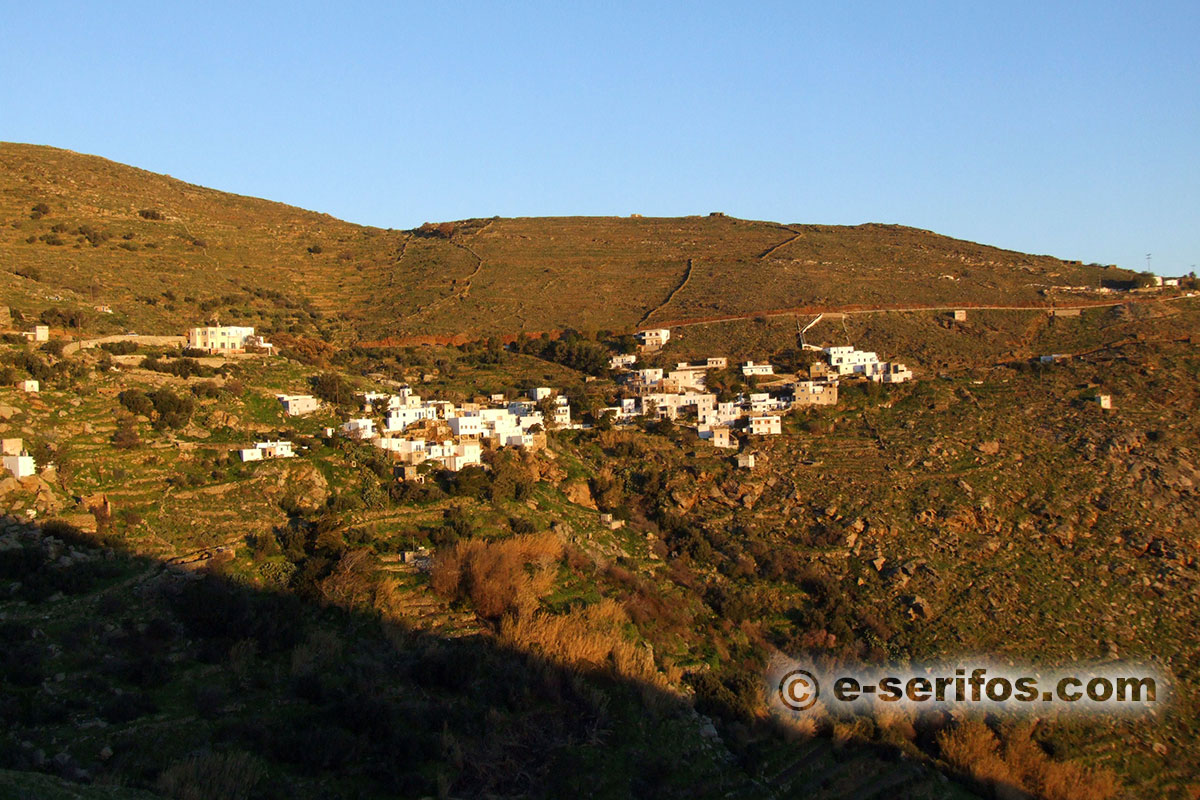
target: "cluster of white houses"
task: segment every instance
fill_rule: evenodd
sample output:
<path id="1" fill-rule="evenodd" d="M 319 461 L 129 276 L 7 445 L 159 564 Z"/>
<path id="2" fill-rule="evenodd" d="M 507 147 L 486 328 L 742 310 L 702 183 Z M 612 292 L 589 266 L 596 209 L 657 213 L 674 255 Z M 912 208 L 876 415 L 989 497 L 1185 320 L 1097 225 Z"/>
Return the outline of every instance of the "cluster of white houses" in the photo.
<path id="1" fill-rule="evenodd" d="M 382 425 L 372 416 L 361 416 L 345 421 L 337 432 L 341 435 L 385 450 L 415 478 L 415 467 L 428 461 L 451 471 L 482 464 L 483 446 L 536 449 L 545 445 L 544 431 L 549 413 L 549 423 L 558 428 L 572 427 L 570 408 L 566 398 L 547 387 L 534 388 L 526 398 L 508 401 L 503 394 L 492 395 L 486 403 L 456 403 L 440 400 L 424 400 L 405 385 L 397 393 L 367 392 L 359 395 L 365 414 L 382 414 Z M 241 450 L 242 461 L 293 456 L 292 443 L 282 442 L 258 442 L 254 447 Z M 321 403 L 311 395 L 277 395 L 278 400 L 289 415 L 303 415 L 317 410 Z M 330 428 L 325 434 L 332 437 L 336 432 Z"/>
<path id="2" fill-rule="evenodd" d="M 847 347 L 830 347 L 823 350 L 828 362 L 810 371 L 809 379 L 775 375 L 773 364 L 748 361 L 740 367 L 744 377 L 775 379 L 758 391 L 748 391 L 724 403 L 706 389 L 708 371 L 728 369 L 728 359 L 714 356 L 697 363 L 680 362 L 673 369 L 637 368 L 637 355 L 614 355 L 609 363 L 627 389 L 616 405 L 602 409 L 601 414 L 620 424 L 641 416 L 692 422 L 700 437 L 722 448 L 738 448 L 737 430 L 756 437 L 781 434 L 781 417 L 792 408 L 837 404 L 839 378 L 853 375 L 891 384 L 911 380 L 913 374 L 901 363 L 880 362 L 876 354 Z M 545 445 L 544 429 L 574 427 L 567 398 L 549 387 L 532 388 L 527 398 L 508 400 L 504 394 L 492 395 L 487 401 L 456 404 L 446 400 L 424 400 L 405 385 L 395 393 L 371 392 L 359 394 L 365 414 L 342 423 L 337 434 L 386 450 L 400 466 L 404 478 L 417 477 L 416 467 L 429 461 L 453 472 L 482 462 L 482 449 L 510 447 L 536 449 Z M 293 456 L 292 443 L 267 441 L 241 451 L 243 461 Z M 276 396 L 288 415 L 304 415 L 317 410 L 321 403 L 310 395 L 280 395 Z M 640 332 L 644 350 L 660 349 L 671 335 L 667 329 Z M 197 343 L 225 342 L 225 338 L 194 338 Z M 327 437 L 336 433 L 327 427 Z"/>
<path id="3" fill-rule="evenodd" d="M 440 400 L 424 400 L 405 385 L 396 394 L 370 393 L 362 395 L 364 412 L 384 412 L 382 428 L 376 428 L 375 420 L 369 417 L 352 418 L 341 426 L 341 433 L 348 437 L 366 442 L 391 453 L 400 464 L 415 467 L 426 462 L 434 462 L 451 471 L 482 463 L 482 446 L 536 449 L 545 445 L 544 431 L 548 423 L 560 428 L 572 426 L 570 410 L 566 397 L 545 386 L 530 390 L 528 398 L 508 401 L 503 394 L 492 395 L 486 403 L 456 403 Z"/>
<path id="4" fill-rule="evenodd" d="M 619 404 L 602 410 L 618 423 L 640 416 L 693 421 L 701 438 L 711 440 L 716 447 L 734 448 L 738 446 L 735 430 L 741 429 L 753 436 L 781 434 L 781 416 L 791 409 L 805 406 L 837 404 L 839 377 L 857 376 L 880 382 L 897 383 L 912 380 L 912 372 L 903 363 L 881 362 L 876 354 L 845 346 L 824 348 L 829 367 L 812 370 L 809 380 L 781 376 L 765 390 L 744 393 L 727 402 L 719 402 L 717 395 L 706 391 L 706 377 L 709 370 L 724 370 L 729 366 L 726 358 L 712 357 L 696 364 L 680 361 L 674 369 L 636 368 L 638 357 L 634 355 L 616 355 L 610 361 L 610 368 L 621 373 L 624 382 L 635 396 L 622 398 Z M 773 364 L 748 361 L 741 366 L 743 376 L 759 379 L 776 378 Z M 666 341 L 667 337 L 655 336 L 653 341 Z"/>

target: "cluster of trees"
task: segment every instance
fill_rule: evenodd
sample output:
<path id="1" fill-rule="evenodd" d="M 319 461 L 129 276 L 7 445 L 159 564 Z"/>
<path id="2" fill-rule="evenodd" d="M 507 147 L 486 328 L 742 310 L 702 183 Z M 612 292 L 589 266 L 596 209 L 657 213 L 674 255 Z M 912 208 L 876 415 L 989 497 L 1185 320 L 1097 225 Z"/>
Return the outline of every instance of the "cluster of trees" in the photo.
<path id="1" fill-rule="evenodd" d="M 155 355 L 144 357 L 141 363 L 141 367 L 148 370 L 172 375 L 185 379 L 192 377 L 211 377 L 218 373 L 215 369 L 202 365 L 195 358 L 185 357 L 169 360 L 162 359 Z"/>
<path id="2" fill-rule="evenodd" d="M 606 376 L 609 371 L 610 350 L 602 343 L 594 339 L 589 339 L 577 331 L 567 330 L 553 340 L 547 333 L 538 338 L 524 337 L 516 343 L 515 348 L 522 353 L 536 356 L 594 376 Z"/>
<path id="3" fill-rule="evenodd" d="M 118 400 L 132 415 L 149 418 L 156 429 L 185 427 L 191 419 L 195 406 L 193 398 L 186 395 L 178 395 L 165 386 L 148 392 L 135 388 L 126 389 L 118 395 Z"/>

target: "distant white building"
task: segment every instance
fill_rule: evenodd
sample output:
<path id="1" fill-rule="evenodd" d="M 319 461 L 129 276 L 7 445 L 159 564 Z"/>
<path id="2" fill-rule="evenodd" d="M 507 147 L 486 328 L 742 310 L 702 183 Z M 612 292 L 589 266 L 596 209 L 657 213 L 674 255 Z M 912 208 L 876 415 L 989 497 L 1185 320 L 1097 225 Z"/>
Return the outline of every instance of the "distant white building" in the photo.
<path id="1" fill-rule="evenodd" d="M 900 383 L 912 380 L 913 376 L 912 371 L 903 364 L 896 362 L 890 362 L 881 365 L 879 371 L 871 378 L 886 383 Z"/>
<path id="2" fill-rule="evenodd" d="M 663 347 L 670 338 L 670 329 L 651 329 L 639 332 L 637 335 L 644 347 L 651 350 Z"/>
<path id="3" fill-rule="evenodd" d="M 431 405 L 427 406 L 405 407 L 390 409 L 384 419 L 384 432 L 390 432 L 402 431 L 409 426 L 421 420 L 432 420 L 437 418 L 437 409 Z"/>
<path id="4" fill-rule="evenodd" d="M 46 325 L 35 325 L 32 331 L 22 333 L 22 336 L 31 341 L 38 342 L 49 342 L 49 327 Z"/>
<path id="5" fill-rule="evenodd" d="M 462 437 L 478 438 L 483 433 L 484 427 L 482 418 L 478 415 L 468 415 L 449 417 L 446 421 L 455 436 Z"/>
<path id="6" fill-rule="evenodd" d="M 20 479 L 34 475 L 36 472 L 36 464 L 35 459 L 23 450 L 21 453 L 13 455 L 5 454 L 3 457 L 3 467 L 11 473 L 15 478 Z"/>
<path id="7" fill-rule="evenodd" d="M 664 370 L 660 368 L 646 368 L 634 372 L 636 379 L 642 383 L 649 385 L 661 382 L 664 377 Z"/>
<path id="8" fill-rule="evenodd" d="M 1162 280 L 1162 285 L 1166 287 L 1178 287 L 1180 283 L 1179 278 L 1167 278 Z"/>
<path id="9" fill-rule="evenodd" d="M 616 370 L 629 367 L 636 363 L 638 358 L 636 354 L 619 354 L 610 357 L 610 369 Z"/>
<path id="10" fill-rule="evenodd" d="M 295 456 L 293 442 L 281 440 L 256 443 L 253 448 L 244 448 L 239 451 L 243 462 L 277 458 L 290 458 Z"/>
<path id="11" fill-rule="evenodd" d="M 754 453 L 744 452 L 736 455 L 735 460 L 739 468 L 748 469 L 754 468 L 755 464 L 755 457 Z"/>
<path id="12" fill-rule="evenodd" d="M 774 374 L 774 367 L 770 364 L 757 364 L 753 361 L 747 361 L 742 367 L 742 372 L 744 376 L 769 376 Z"/>
<path id="13" fill-rule="evenodd" d="M 967 311 L 960 309 L 953 311 L 953 319 L 956 321 L 966 321 L 967 317 Z"/>
<path id="14" fill-rule="evenodd" d="M 358 418 L 349 420 L 341 426 L 341 431 L 343 435 L 353 439 L 367 439 L 372 438 L 375 434 L 375 424 L 373 420 L 368 418 Z"/>
<path id="15" fill-rule="evenodd" d="M 1095 399 L 1101 409 L 1112 409 L 1112 400 L 1111 395 L 1103 394 L 1099 394 Z"/>
<path id="16" fill-rule="evenodd" d="M 27 379 L 19 382 L 17 387 L 22 391 L 29 393 L 40 393 L 40 384 L 38 380 L 32 379 Z"/>
<path id="17" fill-rule="evenodd" d="M 750 418 L 750 431 L 751 435 L 776 435 L 781 434 L 781 418 L 778 416 L 754 416 Z"/>
<path id="18" fill-rule="evenodd" d="M 548 387 L 535 387 L 529 391 L 529 395 L 535 402 L 539 402 L 544 399 L 551 397 L 554 394 L 554 390 Z"/>
<path id="19" fill-rule="evenodd" d="M 243 326 L 205 326 L 189 329 L 187 336 L 187 346 L 191 349 L 202 350 L 212 353 L 244 352 L 249 347 L 271 349 L 272 345 L 256 335 L 253 327 Z"/>
<path id="20" fill-rule="evenodd" d="M 839 375 L 848 375 L 857 374 L 869 376 L 876 372 L 879 361 L 877 353 L 857 350 L 851 346 L 835 346 L 825 348 L 825 353 L 831 367 L 835 369 Z"/>
<path id="21" fill-rule="evenodd" d="M 313 412 L 319 409 L 320 403 L 313 395 L 291 395 L 281 394 L 276 396 L 282 405 L 285 413 L 291 416 L 302 416 Z"/>

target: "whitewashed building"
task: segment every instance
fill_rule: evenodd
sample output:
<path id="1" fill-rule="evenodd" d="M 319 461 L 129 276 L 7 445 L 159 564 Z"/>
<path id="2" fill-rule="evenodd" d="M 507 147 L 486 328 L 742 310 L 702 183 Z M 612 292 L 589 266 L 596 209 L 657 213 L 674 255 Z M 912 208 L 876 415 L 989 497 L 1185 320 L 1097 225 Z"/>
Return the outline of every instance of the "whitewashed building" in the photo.
<path id="1" fill-rule="evenodd" d="M 641 341 L 642 345 L 647 349 L 659 349 L 665 345 L 670 338 L 670 329 L 650 329 L 639 332 L 637 336 Z"/>
<path id="2" fill-rule="evenodd" d="M 276 441 L 257 442 L 253 448 L 244 448 L 239 451 L 242 462 L 279 458 L 290 458 L 295 456 L 293 442 L 280 440 Z"/>
<path id="3" fill-rule="evenodd" d="M 35 459 L 23 450 L 21 453 L 13 455 L 7 454 L 3 455 L 3 467 L 11 473 L 15 478 L 20 479 L 34 475 L 36 472 L 36 464 Z"/>
<path id="4" fill-rule="evenodd" d="M 300 416 L 315 412 L 319 409 L 320 403 L 318 399 L 311 395 L 291 395 L 281 394 L 276 396 L 280 403 L 281 403 L 286 414 L 290 416 Z"/>
<path id="5" fill-rule="evenodd" d="M 254 327 L 244 326 L 206 326 L 189 329 L 187 336 L 187 348 L 207 351 L 213 353 L 244 352 L 248 346 L 270 349 L 272 345 L 256 335 Z"/>
<path id="6" fill-rule="evenodd" d="M 774 374 L 774 367 L 770 364 L 757 364 L 753 361 L 747 361 L 742 367 L 742 372 L 745 377 L 756 376 L 770 376 Z"/>
<path id="7" fill-rule="evenodd" d="M 839 375 L 851 375 L 856 374 L 868 376 L 872 375 L 877 371 L 878 357 L 875 352 L 857 350 L 851 346 L 835 346 L 825 348 L 824 352 L 831 367 L 835 369 Z"/>
<path id="8" fill-rule="evenodd" d="M 752 435 L 776 435 L 781 434 L 781 420 L 780 416 L 765 415 L 750 417 L 750 425 L 749 430 Z"/>

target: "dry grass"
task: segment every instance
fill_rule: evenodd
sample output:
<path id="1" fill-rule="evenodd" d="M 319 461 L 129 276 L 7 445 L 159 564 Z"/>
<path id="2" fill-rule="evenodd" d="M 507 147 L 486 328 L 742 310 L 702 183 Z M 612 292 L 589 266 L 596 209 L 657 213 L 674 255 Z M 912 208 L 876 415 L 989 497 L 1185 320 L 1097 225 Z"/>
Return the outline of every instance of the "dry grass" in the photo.
<path id="1" fill-rule="evenodd" d="M 189 758 L 171 765 L 158 778 L 158 790 L 176 800 L 247 800 L 265 777 L 265 768 L 254 756 L 244 752 L 210 753 Z"/>
<path id="2" fill-rule="evenodd" d="M 520 649 L 535 652 L 554 662 L 582 669 L 607 669 L 618 675 L 660 688 L 666 688 L 679 679 L 678 670 L 659 671 L 649 650 L 630 641 L 625 634 L 629 619 L 621 605 L 609 598 L 597 603 L 562 614 L 538 613 L 506 616 L 502 621 L 500 635 L 502 640 Z"/>
<path id="3" fill-rule="evenodd" d="M 1053 762 L 1031 737 L 1032 728 L 1028 725 L 1009 726 L 1005 729 L 1003 741 L 983 722 L 970 718 L 952 730 L 939 734 L 938 742 L 943 758 L 954 767 L 984 785 L 1009 785 L 1049 800 L 1106 800 L 1118 794 L 1120 785 L 1114 773 L 1106 768 L 1088 768 L 1073 762 Z"/>
<path id="4" fill-rule="evenodd" d="M 469 598 L 482 618 L 495 619 L 510 610 L 523 615 L 530 614 L 552 586 L 557 562 L 564 556 L 564 545 L 558 537 L 549 533 L 540 533 L 491 542 L 479 540 L 462 541 L 439 553 L 434 562 L 431 577 L 431 586 L 438 594 L 451 599 Z"/>

